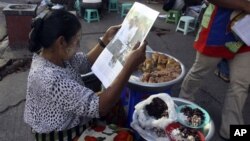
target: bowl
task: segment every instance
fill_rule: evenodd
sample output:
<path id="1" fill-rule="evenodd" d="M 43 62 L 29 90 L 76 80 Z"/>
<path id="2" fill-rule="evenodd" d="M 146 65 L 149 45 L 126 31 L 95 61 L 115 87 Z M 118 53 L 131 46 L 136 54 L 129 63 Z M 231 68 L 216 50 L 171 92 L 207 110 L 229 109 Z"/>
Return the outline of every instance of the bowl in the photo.
<path id="1" fill-rule="evenodd" d="M 207 125 L 210 121 L 210 117 L 206 110 L 205 110 L 199 106 L 194 104 L 189 104 L 187 105 L 182 105 L 177 108 L 177 113 L 178 117 L 177 120 L 182 124 L 188 127 L 193 128 L 202 128 Z M 195 109 L 197 108 L 202 112 L 204 116 L 204 120 L 198 125 L 197 126 L 193 125 L 189 122 L 187 121 L 186 116 L 187 115 L 182 114 L 184 113 L 180 111 L 184 108 L 186 107 L 190 107 L 191 109 Z"/>
<path id="2" fill-rule="evenodd" d="M 172 136 L 174 135 L 171 135 L 173 130 L 174 130 L 181 127 L 182 126 L 184 125 L 181 125 L 181 124 L 177 122 L 172 122 L 174 123 L 169 124 L 166 128 L 165 130 L 167 135 L 168 135 L 168 136 L 170 140 L 171 141 L 176 141 L 176 139 Z M 205 141 L 205 137 L 203 133 L 201 131 L 194 129 L 191 128 L 191 130 L 196 130 L 199 138 L 200 140 L 201 141 Z"/>
<path id="3" fill-rule="evenodd" d="M 162 54 L 174 60 L 180 64 L 181 70 L 181 74 L 176 78 L 172 80 L 164 82 L 158 83 L 151 83 L 143 82 L 139 79 L 142 77 L 143 73 L 142 71 L 136 70 L 131 76 L 128 83 L 128 87 L 135 90 L 139 91 L 148 92 L 161 92 L 165 91 L 175 84 L 182 80 L 183 76 L 184 78 L 185 70 L 184 65 L 177 59 L 174 57 L 168 54 L 154 51 L 146 51 L 146 56 L 147 58 L 151 58 L 151 55 L 154 53 Z"/>
<path id="4" fill-rule="evenodd" d="M 130 125 L 142 138 L 148 141 L 156 140 L 157 137 L 149 131 L 147 131 L 147 129 L 141 127 L 138 120 L 138 115 L 136 111 L 132 113 L 134 114 L 133 115 L 132 122 Z M 215 130 L 215 126 L 213 120 L 211 119 L 208 124 L 204 126 L 204 127 L 200 129 L 195 129 L 202 133 L 203 136 L 205 136 L 205 139 L 201 141 L 211 141 L 213 136 L 214 136 Z M 184 99 L 173 97 L 172 97 L 174 101 L 175 105 L 179 106 L 177 108 L 182 105 L 186 105 L 193 104 L 195 105 L 195 103 L 188 101 Z M 168 128 L 172 127 L 172 128 L 176 126 L 177 125 L 172 125 L 174 126 L 167 126 Z M 165 140 L 166 141 L 166 140 L 170 138 L 168 136 Z M 180 124 L 179 121 L 178 123 Z M 166 133 L 167 135 L 167 132 Z"/>

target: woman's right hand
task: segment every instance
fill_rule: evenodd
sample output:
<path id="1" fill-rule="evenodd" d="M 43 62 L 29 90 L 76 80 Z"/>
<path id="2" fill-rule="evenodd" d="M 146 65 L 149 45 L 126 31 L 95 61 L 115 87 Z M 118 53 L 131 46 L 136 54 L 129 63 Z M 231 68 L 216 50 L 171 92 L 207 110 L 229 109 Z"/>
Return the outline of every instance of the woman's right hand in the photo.
<path id="1" fill-rule="evenodd" d="M 108 29 L 103 36 L 102 40 L 105 45 L 106 45 L 110 42 L 121 27 L 121 25 L 114 25 L 116 26 L 112 26 L 108 28 Z"/>
<path id="2" fill-rule="evenodd" d="M 140 42 L 135 45 L 133 50 L 129 53 L 127 58 L 125 59 L 125 63 L 123 68 L 121 71 L 109 87 L 103 91 L 102 90 L 99 94 L 100 97 L 99 102 L 99 111 L 101 116 L 106 115 L 109 111 L 112 106 L 114 106 L 114 103 L 118 101 L 120 99 L 120 95 L 126 84 L 127 84 L 130 77 L 134 70 L 138 68 L 136 67 L 143 62 L 146 59 L 145 54 L 146 47 L 147 43 L 146 42 L 142 42 L 144 43 L 140 46 Z"/>
<path id="3" fill-rule="evenodd" d="M 126 59 L 125 64 L 125 65 L 123 66 L 128 67 L 130 68 L 132 72 L 136 69 L 137 69 L 137 66 L 144 62 L 146 58 L 146 52 L 145 54 L 147 42 L 145 40 L 141 46 L 140 47 L 140 42 L 137 42 L 134 47 L 132 51 L 129 54 Z"/>

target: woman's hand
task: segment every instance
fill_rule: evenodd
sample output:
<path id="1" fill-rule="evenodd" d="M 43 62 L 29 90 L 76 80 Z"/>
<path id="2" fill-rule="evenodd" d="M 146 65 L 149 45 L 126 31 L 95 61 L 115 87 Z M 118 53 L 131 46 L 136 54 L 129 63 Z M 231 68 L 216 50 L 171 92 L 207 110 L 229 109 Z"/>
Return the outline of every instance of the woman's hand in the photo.
<path id="1" fill-rule="evenodd" d="M 99 97 L 100 95 L 99 102 L 99 111 L 101 116 L 103 116 L 107 114 L 112 106 L 114 106 L 114 103 L 118 101 L 120 99 L 120 95 L 126 84 L 127 84 L 130 77 L 134 70 L 137 69 L 137 66 L 142 63 L 145 59 L 145 52 L 147 43 L 146 42 L 142 42 L 144 43 L 140 46 L 140 42 L 135 45 L 133 50 L 131 51 L 126 59 L 123 69 L 121 71 L 109 87 L 103 91 L 100 92 Z"/>
<path id="2" fill-rule="evenodd" d="M 121 27 L 121 25 L 114 25 L 116 26 L 111 26 L 105 33 L 102 39 L 103 43 L 106 45 L 111 41 L 117 32 Z"/>
<path id="3" fill-rule="evenodd" d="M 136 69 L 138 68 L 136 67 L 145 61 L 146 57 L 146 52 L 145 54 L 147 42 L 145 40 L 141 46 L 140 47 L 140 42 L 137 42 L 133 49 L 130 53 L 126 59 L 125 64 L 125 65 L 123 66 L 128 67 L 130 68 L 132 72 Z"/>
<path id="4" fill-rule="evenodd" d="M 112 26 L 107 30 L 102 38 L 102 42 L 106 45 L 111 41 L 119 29 L 120 29 L 121 25 L 115 25 L 117 26 Z M 95 64 L 94 63 L 103 50 L 102 46 L 101 48 L 99 44 L 97 44 L 93 49 L 89 51 L 87 55 L 88 59 L 91 63 L 91 64 Z"/>

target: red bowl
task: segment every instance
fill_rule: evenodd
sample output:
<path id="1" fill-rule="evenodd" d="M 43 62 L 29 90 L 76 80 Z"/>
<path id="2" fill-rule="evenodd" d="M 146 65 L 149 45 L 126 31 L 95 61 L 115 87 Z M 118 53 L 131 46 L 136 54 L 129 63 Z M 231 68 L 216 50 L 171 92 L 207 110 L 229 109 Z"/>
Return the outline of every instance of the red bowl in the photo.
<path id="1" fill-rule="evenodd" d="M 182 127 L 180 126 L 184 126 L 182 125 L 181 124 L 177 122 L 174 122 L 170 124 L 166 127 L 165 131 L 171 141 L 176 141 L 173 137 L 172 135 L 171 137 L 171 134 L 173 130 Z M 197 130 L 197 133 L 201 141 L 205 141 L 205 137 L 201 131 Z M 197 129 L 193 129 L 191 128 L 189 129 L 195 130 Z M 188 128 L 190 127 L 185 127 Z"/>

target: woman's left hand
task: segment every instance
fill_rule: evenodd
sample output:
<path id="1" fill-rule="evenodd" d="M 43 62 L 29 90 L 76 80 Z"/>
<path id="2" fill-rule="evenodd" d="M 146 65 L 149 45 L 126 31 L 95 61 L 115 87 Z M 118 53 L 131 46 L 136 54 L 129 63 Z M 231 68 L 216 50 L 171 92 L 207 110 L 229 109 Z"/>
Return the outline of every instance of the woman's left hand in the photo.
<path id="1" fill-rule="evenodd" d="M 109 28 L 105 33 L 102 39 L 103 43 L 106 45 L 111 41 L 117 32 L 121 27 L 121 25 L 117 25 L 113 26 L 109 27 Z"/>

